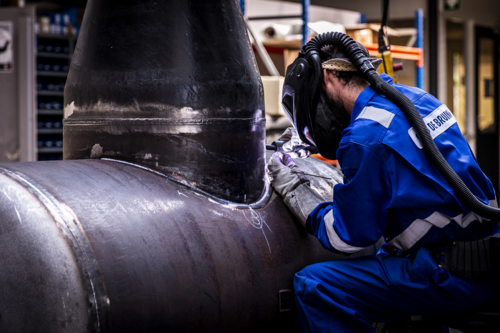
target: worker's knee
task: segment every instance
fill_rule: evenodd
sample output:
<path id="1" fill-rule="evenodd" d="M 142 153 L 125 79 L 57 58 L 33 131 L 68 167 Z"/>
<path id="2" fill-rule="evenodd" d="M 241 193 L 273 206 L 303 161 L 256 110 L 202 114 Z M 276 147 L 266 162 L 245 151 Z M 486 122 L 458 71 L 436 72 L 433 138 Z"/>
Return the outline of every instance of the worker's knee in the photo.
<path id="1" fill-rule="evenodd" d="M 294 281 L 293 279 L 295 297 L 299 299 L 303 299 L 307 288 L 307 284 L 309 284 L 313 282 L 309 273 L 309 266 L 295 274 Z"/>
<path id="2" fill-rule="evenodd" d="M 323 275 L 324 267 L 321 266 L 325 263 L 320 263 L 312 265 L 306 267 L 302 270 L 295 274 L 294 281 L 294 291 L 295 297 L 304 300 L 308 294 L 310 299 L 312 295 L 324 293 L 325 286 L 330 289 L 335 288 L 334 283 L 334 279 L 330 279 L 327 281 L 323 281 Z"/>

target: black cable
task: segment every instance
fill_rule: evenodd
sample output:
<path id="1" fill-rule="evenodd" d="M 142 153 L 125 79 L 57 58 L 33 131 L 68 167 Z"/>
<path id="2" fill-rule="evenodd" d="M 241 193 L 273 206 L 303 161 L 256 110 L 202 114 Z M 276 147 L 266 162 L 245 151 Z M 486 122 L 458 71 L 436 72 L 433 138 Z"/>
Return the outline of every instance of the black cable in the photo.
<path id="1" fill-rule="evenodd" d="M 388 50 L 388 46 L 385 41 L 384 37 L 385 37 L 384 29 L 387 25 L 388 21 L 389 0 L 383 0 L 383 15 L 380 30 L 379 28 L 378 36 L 379 52 L 382 53 Z"/>
<path id="2" fill-rule="evenodd" d="M 460 201 L 472 211 L 481 216 L 487 219 L 498 221 L 500 220 L 500 209 L 485 204 L 475 197 L 462 180 L 451 167 L 438 149 L 427 128 L 422 117 L 414 105 L 407 97 L 381 78 L 353 39 L 345 34 L 337 32 L 330 32 L 319 35 L 304 46 L 305 56 L 315 69 L 322 64 L 318 53 L 321 48 L 327 46 L 336 46 L 341 48 L 342 50 L 375 90 L 399 107 L 415 130 L 422 144 L 423 149 L 428 157 L 452 188 Z"/>
<path id="3" fill-rule="evenodd" d="M 383 64 L 385 73 L 388 73 L 386 62 L 383 53 L 388 50 L 388 46 L 386 43 L 384 28 L 386 25 L 387 27 L 388 18 L 389 0 L 383 0 L 383 15 L 381 25 L 378 34 L 378 50 L 382 57 Z"/>

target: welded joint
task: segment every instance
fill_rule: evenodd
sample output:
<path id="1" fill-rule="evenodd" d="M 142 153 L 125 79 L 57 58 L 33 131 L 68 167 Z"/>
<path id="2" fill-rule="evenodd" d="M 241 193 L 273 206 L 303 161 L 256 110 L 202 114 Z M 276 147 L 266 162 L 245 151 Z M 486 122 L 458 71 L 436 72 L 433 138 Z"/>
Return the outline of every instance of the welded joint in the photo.
<path id="1" fill-rule="evenodd" d="M 217 197 L 201 189 L 195 185 L 185 180 L 175 178 L 168 175 L 160 172 L 141 165 L 136 164 L 129 162 L 119 160 L 107 158 L 101 158 L 101 160 L 119 163 L 135 167 L 155 174 L 181 185 L 187 187 L 191 190 L 195 192 L 195 194 L 202 195 L 206 197 L 211 201 L 215 203 L 219 204 L 235 209 L 258 209 L 264 207 L 269 201 L 273 192 L 271 184 L 270 179 L 266 176 L 264 180 L 265 184 L 264 189 L 259 199 L 255 203 L 249 204 L 238 203 L 223 199 Z"/>

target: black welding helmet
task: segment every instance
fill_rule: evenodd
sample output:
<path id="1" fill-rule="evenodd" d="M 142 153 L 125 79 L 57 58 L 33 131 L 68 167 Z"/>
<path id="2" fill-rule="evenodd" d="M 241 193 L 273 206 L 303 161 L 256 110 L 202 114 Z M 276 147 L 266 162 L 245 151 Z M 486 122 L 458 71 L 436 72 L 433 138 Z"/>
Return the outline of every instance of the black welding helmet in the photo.
<path id="1" fill-rule="evenodd" d="M 316 146 L 320 154 L 327 159 L 336 159 L 336 154 L 341 138 L 341 133 L 349 124 L 348 114 L 340 120 L 338 112 L 332 112 L 327 103 L 327 98 L 321 86 L 323 75 L 322 62 L 327 60 L 336 61 L 342 65 L 351 66 L 353 70 L 356 70 L 347 57 L 342 51 L 334 54 L 326 53 L 320 50 L 316 52 L 305 52 L 304 48 L 292 64 L 288 66 L 285 77 L 282 96 L 282 105 L 286 115 L 295 127 L 302 141 L 308 144 Z M 359 45 L 364 56 L 369 57 L 368 52 L 360 43 Z M 370 60 L 379 64 L 380 59 Z"/>
<path id="2" fill-rule="evenodd" d="M 315 137 L 313 131 L 313 126 L 316 109 L 316 105 L 321 87 L 318 88 L 321 76 L 317 77 L 317 72 L 312 69 L 308 61 L 300 54 L 291 65 L 287 68 L 284 82 L 282 96 L 282 106 L 287 116 L 296 129 L 299 136 L 302 141 L 307 144 L 316 146 Z"/>

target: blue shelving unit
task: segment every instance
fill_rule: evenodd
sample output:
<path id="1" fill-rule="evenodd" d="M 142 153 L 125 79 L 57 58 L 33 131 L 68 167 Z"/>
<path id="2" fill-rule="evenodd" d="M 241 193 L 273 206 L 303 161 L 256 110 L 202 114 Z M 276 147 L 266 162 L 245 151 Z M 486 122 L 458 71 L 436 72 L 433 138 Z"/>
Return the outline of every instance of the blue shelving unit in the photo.
<path id="1" fill-rule="evenodd" d="M 415 13 L 415 27 L 417 31 L 416 47 L 423 50 L 424 46 L 424 14 L 423 9 L 418 9 Z M 415 84 L 419 89 L 424 89 L 424 67 L 423 63 L 417 63 L 415 79 L 416 80 Z"/>

